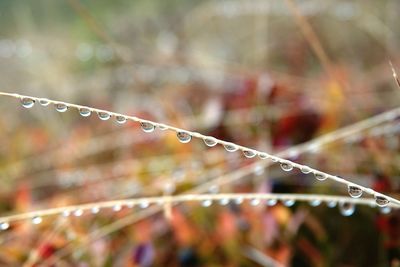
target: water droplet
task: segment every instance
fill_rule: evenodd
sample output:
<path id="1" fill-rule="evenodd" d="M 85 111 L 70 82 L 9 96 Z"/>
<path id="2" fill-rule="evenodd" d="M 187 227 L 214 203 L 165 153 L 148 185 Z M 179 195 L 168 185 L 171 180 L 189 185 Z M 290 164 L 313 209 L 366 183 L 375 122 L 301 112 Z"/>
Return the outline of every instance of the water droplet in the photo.
<path id="1" fill-rule="evenodd" d="M 311 172 L 311 168 L 310 168 L 307 166 L 302 166 L 300 169 L 302 173 L 307 174 Z"/>
<path id="2" fill-rule="evenodd" d="M 324 174 L 319 172 L 315 172 L 314 175 L 317 180 L 322 181 L 326 180 L 327 178 L 328 177 Z"/>
<path id="3" fill-rule="evenodd" d="M 187 143 L 191 141 L 192 137 L 189 133 L 185 132 L 177 132 L 177 136 L 178 140 L 182 143 Z"/>
<path id="4" fill-rule="evenodd" d="M 341 214 L 344 216 L 351 216 L 355 211 L 355 205 L 353 203 L 341 202 L 339 205 L 339 209 Z"/>
<path id="5" fill-rule="evenodd" d="M 251 200 L 250 203 L 252 206 L 258 206 L 260 203 L 260 199 L 256 198 L 255 198 Z"/>
<path id="6" fill-rule="evenodd" d="M 264 174 L 264 167 L 260 165 L 256 165 L 254 168 L 254 174 L 258 176 L 260 176 Z"/>
<path id="7" fill-rule="evenodd" d="M 56 110 L 59 112 L 66 112 L 68 110 L 68 106 L 66 104 L 62 103 L 55 103 L 54 105 Z"/>
<path id="8" fill-rule="evenodd" d="M 127 119 L 125 116 L 117 115 L 116 118 L 115 117 L 117 123 L 122 124 L 126 123 Z"/>
<path id="9" fill-rule="evenodd" d="M 169 195 L 173 193 L 174 191 L 175 193 L 176 187 L 176 186 L 174 182 L 166 182 L 163 186 L 163 191 L 165 194 L 169 194 Z"/>
<path id="10" fill-rule="evenodd" d="M 65 217 L 69 217 L 70 215 L 70 211 L 69 210 L 65 210 L 64 212 L 63 210 L 62 216 Z"/>
<path id="11" fill-rule="evenodd" d="M 208 199 L 202 201 L 202 206 L 205 207 L 210 207 L 212 204 L 212 200 Z"/>
<path id="12" fill-rule="evenodd" d="M 142 201 L 141 203 L 140 201 L 140 205 L 139 203 L 140 208 L 144 209 L 149 207 L 149 205 L 150 205 L 148 201 Z"/>
<path id="13" fill-rule="evenodd" d="M 48 106 L 50 103 L 51 102 L 47 99 L 43 99 L 45 98 L 39 100 L 40 105 L 44 106 Z"/>
<path id="14" fill-rule="evenodd" d="M 147 133 L 153 132 L 155 129 L 155 125 L 149 122 L 145 122 L 143 121 L 141 122 L 140 122 L 142 130 Z"/>
<path id="15" fill-rule="evenodd" d="M 333 208 L 337 206 L 337 202 L 332 200 L 330 201 L 329 201 L 326 203 L 329 208 Z"/>
<path id="16" fill-rule="evenodd" d="M 350 196 L 354 198 L 358 198 L 361 197 L 361 196 L 363 192 L 358 186 L 350 185 L 348 187 L 348 192 Z"/>
<path id="17" fill-rule="evenodd" d="M 163 130 L 167 130 L 167 126 L 166 126 L 163 124 L 159 124 L 158 127 L 159 129 L 165 131 Z"/>
<path id="18" fill-rule="evenodd" d="M 9 227 L 10 226 L 8 222 L 4 222 L 0 223 L 0 229 L 3 230 L 7 230 Z"/>
<path id="19" fill-rule="evenodd" d="M 277 203 L 278 202 L 277 199 L 268 199 L 266 203 L 268 206 L 275 206 Z"/>
<path id="20" fill-rule="evenodd" d="M 229 199 L 227 198 L 222 198 L 219 203 L 220 203 L 220 205 L 224 206 L 228 204 L 229 203 Z"/>
<path id="21" fill-rule="evenodd" d="M 316 207 L 320 205 L 321 204 L 321 200 L 317 199 L 319 200 L 316 199 L 315 200 L 311 200 L 309 203 L 312 207 Z"/>
<path id="22" fill-rule="evenodd" d="M 381 195 L 375 195 L 375 200 L 376 204 L 380 207 L 386 207 L 389 203 L 390 201 L 385 197 Z"/>
<path id="23" fill-rule="evenodd" d="M 291 199 L 286 199 L 288 200 L 283 200 L 283 204 L 287 207 L 290 207 L 294 205 L 295 204 L 295 200 Z"/>
<path id="24" fill-rule="evenodd" d="M 79 217 L 83 215 L 83 210 L 82 209 L 78 209 L 76 210 L 75 210 L 73 214 L 75 215 L 73 216 Z"/>
<path id="25" fill-rule="evenodd" d="M 274 162 L 278 162 L 278 158 L 274 157 L 270 157 L 271 161 Z"/>
<path id="26" fill-rule="evenodd" d="M 91 110 L 87 108 L 79 108 L 79 114 L 83 117 L 87 117 L 91 115 Z"/>
<path id="27" fill-rule="evenodd" d="M 92 214 L 96 214 L 99 213 L 100 209 L 100 208 L 96 206 L 91 208 L 91 212 Z"/>
<path id="28" fill-rule="evenodd" d="M 36 225 L 41 223 L 42 222 L 42 218 L 38 216 L 36 216 L 32 218 L 32 223 Z"/>
<path id="29" fill-rule="evenodd" d="M 391 211 L 391 207 L 385 206 L 387 207 L 382 207 L 380 208 L 380 212 L 383 214 L 389 214 Z"/>
<path id="30" fill-rule="evenodd" d="M 24 108 L 32 108 L 34 106 L 35 100 L 31 98 L 29 98 L 25 97 L 21 99 L 21 103 Z"/>
<path id="31" fill-rule="evenodd" d="M 268 154 L 264 153 L 259 153 L 258 155 L 260 159 L 268 159 L 269 155 L 268 157 Z"/>
<path id="32" fill-rule="evenodd" d="M 286 172 L 293 170 L 293 165 L 287 162 L 282 162 L 280 165 L 282 170 L 284 171 L 288 171 Z"/>
<path id="33" fill-rule="evenodd" d="M 227 144 L 225 144 L 224 147 L 226 151 L 230 152 L 234 152 L 238 150 L 238 148 L 235 144 L 229 143 Z"/>
<path id="34" fill-rule="evenodd" d="M 219 191 L 219 185 L 211 185 L 208 190 L 209 193 L 214 194 L 218 193 Z"/>
<path id="35" fill-rule="evenodd" d="M 97 112 L 99 119 L 105 121 L 110 119 L 111 115 L 110 113 L 100 111 L 98 112 Z"/>
<path id="36" fill-rule="evenodd" d="M 206 137 L 208 138 L 204 138 L 203 140 L 206 145 L 210 147 L 212 147 L 216 145 L 217 144 L 217 140 L 216 139 L 211 137 Z"/>
<path id="37" fill-rule="evenodd" d="M 254 151 L 250 150 L 243 150 L 243 153 L 246 158 L 252 158 L 256 156 L 256 153 Z"/>
<path id="38" fill-rule="evenodd" d="M 122 207 L 121 205 L 117 204 L 113 206 L 112 210 L 115 212 L 121 211 Z"/>
<path id="39" fill-rule="evenodd" d="M 243 198 L 241 197 L 239 197 L 235 199 L 235 203 L 238 205 L 243 203 Z"/>

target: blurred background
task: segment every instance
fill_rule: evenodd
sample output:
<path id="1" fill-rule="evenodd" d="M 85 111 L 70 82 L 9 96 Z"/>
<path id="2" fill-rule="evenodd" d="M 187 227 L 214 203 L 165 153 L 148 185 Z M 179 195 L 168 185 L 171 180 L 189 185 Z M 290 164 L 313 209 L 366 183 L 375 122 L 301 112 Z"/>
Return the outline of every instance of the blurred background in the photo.
<path id="1" fill-rule="evenodd" d="M 0 91 L 48 98 L 110 110 L 176 126 L 272 153 L 283 151 L 324 134 L 397 107 L 400 100 L 400 90 L 393 79 L 389 59 L 399 71 L 400 30 L 398 18 L 400 2 L 395 0 L 318 1 L 234 0 L 209 1 L 157 0 L 146 1 L 104 0 L 20 1 L 0 0 Z M 400 266 L 400 215 L 398 211 L 381 211 L 367 206 L 357 207 L 352 216 L 343 216 L 342 210 L 312 203 L 295 203 L 291 208 L 281 204 L 252 206 L 248 203 L 224 206 L 214 203 L 208 208 L 193 202 L 173 206 L 171 218 L 167 219 L 159 207 L 124 209 L 118 212 L 105 211 L 95 215 L 44 218 L 40 225 L 21 222 L 0 233 L 0 266 L 9 266 L 344 266 Z M 117 199 L 185 193 L 223 175 L 228 175 L 250 164 L 255 164 L 254 172 L 223 186 L 211 185 L 207 192 L 269 192 L 347 195 L 345 187 L 328 181 L 322 183 L 301 172 L 284 173 L 276 164 L 267 168 L 257 167 L 258 158 L 248 159 L 238 153 L 228 153 L 221 147 L 207 148 L 201 140 L 194 139 L 188 144 L 181 144 L 172 132 L 156 130 L 145 134 L 135 122 L 119 125 L 113 121 L 100 121 L 95 114 L 83 119 L 75 109 L 59 114 L 52 106 L 24 109 L 16 99 L 1 97 L 0 106 L 0 211 L 4 215 L 69 205 Z M 289 159 L 347 179 L 394 197 L 400 198 L 399 167 L 399 121 L 395 120 L 305 153 L 290 152 Z"/>

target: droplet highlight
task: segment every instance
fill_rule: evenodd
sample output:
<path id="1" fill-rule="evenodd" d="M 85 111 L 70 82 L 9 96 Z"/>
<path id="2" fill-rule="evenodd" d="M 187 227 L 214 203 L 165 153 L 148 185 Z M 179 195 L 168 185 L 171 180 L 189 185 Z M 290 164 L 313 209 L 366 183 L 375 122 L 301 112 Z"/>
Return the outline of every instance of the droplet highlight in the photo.
<path id="1" fill-rule="evenodd" d="M 0 223 L 0 230 L 4 230 L 3 231 L 8 229 L 10 226 L 8 222 L 4 222 Z"/>
<path id="2" fill-rule="evenodd" d="M 277 199 L 268 199 L 266 202 L 267 205 L 270 206 L 275 206 L 277 203 L 278 202 Z"/>
<path id="3" fill-rule="evenodd" d="M 317 199 L 313 200 L 312 199 L 309 203 L 312 207 L 316 207 L 320 205 L 321 204 L 321 200 Z"/>
<path id="4" fill-rule="evenodd" d="M 352 203 L 343 202 L 339 204 L 339 208 L 340 212 L 342 215 L 347 217 L 353 215 L 355 211 L 355 205 Z"/>
<path id="5" fill-rule="evenodd" d="M 32 218 L 32 223 L 36 225 L 40 224 L 42 222 L 42 218 L 38 216 L 36 216 Z"/>
<path id="6" fill-rule="evenodd" d="M 283 204 L 287 207 L 290 207 L 294 205 L 295 204 L 295 200 L 291 199 L 286 199 L 288 200 L 283 200 Z"/>
<path id="7" fill-rule="evenodd" d="M 212 200 L 208 199 L 202 201 L 202 206 L 205 207 L 210 207 L 212 204 Z"/>

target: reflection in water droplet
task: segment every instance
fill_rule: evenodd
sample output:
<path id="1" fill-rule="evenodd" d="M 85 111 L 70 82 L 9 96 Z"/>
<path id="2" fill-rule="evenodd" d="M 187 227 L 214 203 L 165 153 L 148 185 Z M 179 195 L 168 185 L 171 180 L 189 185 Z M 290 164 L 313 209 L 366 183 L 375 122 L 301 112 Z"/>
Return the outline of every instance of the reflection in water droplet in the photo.
<path id="1" fill-rule="evenodd" d="M 118 115 L 117 117 L 116 115 L 116 119 L 115 117 L 117 123 L 122 124 L 126 123 L 127 119 L 125 116 Z"/>
<path id="2" fill-rule="evenodd" d="M 243 150 L 243 153 L 246 158 L 252 158 L 256 156 L 256 153 L 254 151 L 248 150 Z"/>
<path id="3" fill-rule="evenodd" d="M 354 198 L 358 198 L 361 197 L 361 196 L 363 192 L 358 186 L 353 185 L 349 185 L 348 188 L 348 192 L 350 196 Z"/>
<path id="4" fill-rule="evenodd" d="M 355 205 L 353 203 L 341 202 L 339 205 L 339 209 L 341 214 L 344 216 L 351 216 L 355 211 Z"/>
<path id="5" fill-rule="evenodd" d="M 293 170 L 293 165 L 287 162 L 282 162 L 280 165 L 282 170 L 286 171 L 290 171 Z"/>
<path id="6" fill-rule="evenodd" d="M 66 112 L 68 110 L 68 106 L 66 104 L 62 103 L 55 103 L 54 105 L 56 110 L 59 112 Z"/>
<path id="7" fill-rule="evenodd" d="M 191 141 L 192 137 L 189 133 L 185 132 L 177 132 L 177 136 L 178 140 L 182 143 L 187 143 Z"/>
<path id="8" fill-rule="evenodd" d="M 142 130 L 147 133 L 153 132 L 155 129 L 155 125 L 149 122 L 145 122 L 143 121 L 141 122 L 140 122 Z"/>
<path id="9" fill-rule="evenodd" d="M 39 101 L 40 105 L 44 106 L 48 106 L 50 103 L 51 102 L 47 99 L 40 99 Z"/>
<path id="10" fill-rule="evenodd" d="M 29 98 L 25 97 L 21 99 L 21 103 L 24 108 L 32 108 L 34 106 L 35 100 L 31 98 Z"/>
<path id="11" fill-rule="evenodd" d="M 109 120 L 111 116 L 112 115 L 106 112 L 98 111 L 100 112 L 97 112 L 99 119 L 105 121 L 105 120 Z"/>
<path id="12" fill-rule="evenodd" d="M 208 137 L 203 139 L 204 142 L 207 146 L 212 147 L 216 145 L 217 143 L 216 139 L 211 137 Z"/>
<path id="13" fill-rule="evenodd" d="M 83 117 L 87 117 L 91 115 L 91 110 L 87 108 L 80 108 L 79 110 L 79 114 Z"/>
<path id="14" fill-rule="evenodd" d="M 324 174 L 319 172 L 315 172 L 314 175 L 317 180 L 322 181 L 326 180 L 327 178 L 328 177 Z"/>
<path id="15" fill-rule="evenodd" d="M 375 195 L 375 200 L 376 204 L 380 207 L 384 207 L 388 205 L 390 201 L 385 197 L 380 195 Z"/>
<path id="16" fill-rule="evenodd" d="M 302 166 L 300 170 L 301 170 L 302 173 L 307 174 L 311 172 L 311 168 L 310 168 L 307 166 Z"/>
<path id="17" fill-rule="evenodd" d="M 226 151 L 230 152 L 234 152 L 238 150 L 238 148 L 235 144 L 229 143 L 230 144 L 225 144 L 224 147 Z"/>
<path id="18" fill-rule="evenodd" d="M 267 155 L 269 154 L 263 153 L 262 152 L 258 154 L 259 158 L 262 159 L 268 159 L 269 156 Z"/>

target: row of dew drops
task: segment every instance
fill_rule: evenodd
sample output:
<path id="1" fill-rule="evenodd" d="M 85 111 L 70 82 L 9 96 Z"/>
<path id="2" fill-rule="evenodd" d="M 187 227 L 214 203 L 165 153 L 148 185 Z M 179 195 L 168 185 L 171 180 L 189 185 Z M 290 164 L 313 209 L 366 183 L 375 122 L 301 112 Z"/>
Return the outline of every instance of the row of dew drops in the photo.
<path id="1" fill-rule="evenodd" d="M 279 162 L 282 170 L 288 172 L 293 170 L 294 166 L 289 162 L 267 154 L 268 153 L 257 152 L 253 150 L 243 150 L 244 157 L 253 158 L 258 154 L 260 159 L 269 159 L 275 162 Z M 147 133 L 153 132 L 157 126 L 160 130 L 165 130 L 168 128 L 161 124 L 156 124 L 146 121 L 140 121 L 142 130 Z M 316 179 L 320 181 L 324 181 L 328 178 L 324 173 L 312 170 L 310 167 L 303 165 L 300 169 L 302 173 L 307 174 L 313 172 Z M 348 192 L 351 197 L 355 198 L 359 198 L 362 196 L 363 190 L 356 185 L 349 184 L 348 187 Z M 193 136 L 188 132 L 178 130 L 177 135 L 178 140 L 183 143 L 189 143 Z M 384 196 L 376 193 L 375 198 L 376 204 L 380 207 L 384 207 L 388 205 L 390 201 Z M 28 97 L 21 97 L 20 99 L 23 107 L 28 108 L 32 108 L 35 103 L 35 99 Z M 59 112 L 66 112 L 69 107 L 66 103 L 54 103 L 55 109 Z M 77 108 L 81 116 L 88 117 L 92 114 L 92 109 L 85 107 Z M 97 111 L 98 118 L 104 121 L 108 120 L 113 116 L 109 113 L 104 111 Z M 236 152 L 239 148 L 238 146 L 232 143 L 225 143 L 223 145 L 226 151 L 231 152 Z M 218 141 L 212 137 L 205 137 L 203 140 L 207 146 L 212 147 L 218 144 Z M 116 115 L 115 118 L 116 122 L 120 124 L 127 122 L 127 117 L 120 115 Z M 50 100 L 42 98 L 38 100 L 40 105 L 47 106 L 50 104 Z"/>
<path id="2" fill-rule="evenodd" d="M 319 206 L 322 202 L 326 202 L 326 205 L 330 208 L 339 207 L 339 210 L 342 216 L 348 217 L 354 214 L 356 209 L 356 204 L 349 202 L 332 200 L 324 201 L 319 199 L 315 199 L 308 202 L 310 206 L 315 207 Z M 98 206 L 94 206 L 90 208 L 78 208 L 74 210 L 66 209 L 59 214 L 66 218 L 71 216 L 80 217 L 88 212 L 92 214 L 98 214 L 101 210 L 105 210 L 106 208 L 101 208 Z M 221 206 L 226 206 L 229 204 L 239 205 L 244 203 L 245 199 L 242 197 L 238 197 L 234 199 L 222 198 L 218 201 Z M 135 207 L 135 203 L 129 203 L 127 204 L 116 204 L 111 207 L 112 212 L 119 212 L 125 207 L 131 209 Z M 282 204 L 287 207 L 292 207 L 297 202 L 293 199 L 285 199 L 281 200 Z M 278 199 L 273 198 L 265 200 L 264 205 L 271 207 L 278 204 Z M 30 219 L 32 224 L 37 225 L 43 223 L 43 218 L 40 216 L 34 216 Z M 248 199 L 251 206 L 258 206 L 262 203 L 262 199 L 258 198 L 251 198 L 253 199 Z M 208 199 L 201 200 L 201 206 L 206 208 L 212 206 L 214 200 Z M 140 202 L 137 206 L 142 209 L 145 209 L 150 207 L 152 203 L 146 200 Z M 0 230 L 4 231 L 10 228 L 10 222 L 0 222 Z M 388 214 L 392 211 L 390 207 L 380 207 L 380 212 L 384 214 Z M 166 204 L 161 199 L 157 204 L 162 205 Z M 375 205 L 371 204 L 372 208 Z"/>

